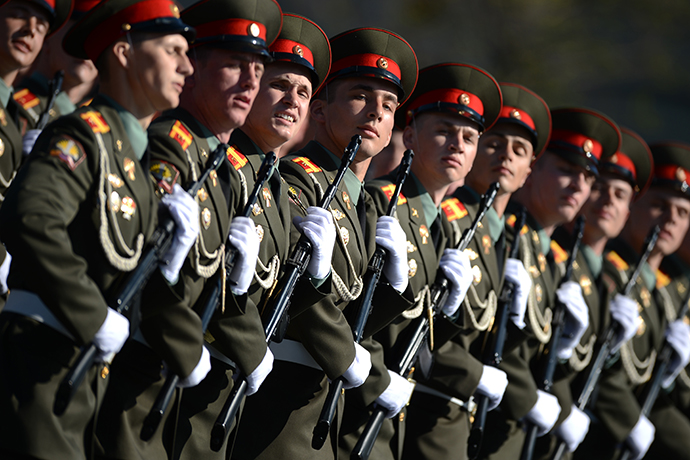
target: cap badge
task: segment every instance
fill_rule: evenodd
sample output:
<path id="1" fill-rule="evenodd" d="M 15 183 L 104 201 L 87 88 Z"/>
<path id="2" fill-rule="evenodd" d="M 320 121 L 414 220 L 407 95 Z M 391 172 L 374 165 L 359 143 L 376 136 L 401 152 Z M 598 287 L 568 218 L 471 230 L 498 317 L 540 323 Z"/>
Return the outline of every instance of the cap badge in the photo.
<path id="1" fill-rule="evenodd" d="M 619 163 L 618 162 L 618 158 L 617 154 L 615 154 L 610 158 L 609 162 L 615 164 Z"/>
<path id="2" fill-rule="evenodd" d="M 131 29 L 131 25 L 127 23 L 123 23 L 121 27 L 122 27 L 123 31 L 129 31 Z"/>
<path id="3" fill-rule="evenodd" d="M 675 174 L 677 180 L 682 182 L 686 180 L 686 174 L 684 170 L 680 167 L 678 167 Z"/>
<path id="4" fill-rule="evenodd" d="M 377 61 L 377 65 L 379 68 L 386 69 L 388 68 L 388 62 L 386 58 L 382 57 L 380 57 Z"/>
<path id="5" fill-rule="evenodd" d="M 180 18 L 180 14 L 178 6 L 174 4 L 171 4 L 170 7 L 171 12 L 174 17 L 179 19 Z"/>
<path id="6" fill-rule="evenodd" d="M 466 106 L 470 104 L 470 97 L 468 94 L 464 93 L 463 93 L 459 96 L 458 100 L 461 104 L 466 105 Z"/>
<path id="7" fill-rule="evenodd" d="M 301 47 L 302 46 L 296 45 L 293 48 L 293 53 L 298 55 L 301 57 L 303 57 L 304 53 Z"/>
<path id="8" fill-rule="evenodd" d="M 510 116 L 518 120 L 521 120 L 522 117 L 520 112 L 517 110 L 515 109 L 510 112 Z"/>
<path id="9" fill-rule="evenodd" d="M 583 144 L 582 149 L 583 147 L 584 152 L 589 153 L 590 153 L 593 151 L 593 147 L 594 145 L 591 139 L 586 139 Z"/>
<path id="10" fill-rule="evenodd" d="M 249 25 L 247 30 L 250 35 L 254 37 L 258 37 L 260 33 L 260 29 L 258 25 L 255 23 L 253 23 Z"/>

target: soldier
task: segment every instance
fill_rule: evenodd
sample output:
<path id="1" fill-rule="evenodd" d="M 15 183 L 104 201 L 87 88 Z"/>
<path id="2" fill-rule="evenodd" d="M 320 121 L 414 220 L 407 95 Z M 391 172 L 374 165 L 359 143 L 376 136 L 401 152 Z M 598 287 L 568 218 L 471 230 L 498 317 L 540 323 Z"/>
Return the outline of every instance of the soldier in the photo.
<path id="1" fill-rule="evenodd" d="M 655 274 L 663 258 L 678 249 L 690 224 L 690 199 L 686 192 L 685 175 L 688 167 L 687 150 L 671 145 L 651 146 L 654 162 L 654 175 L 648 192 L 631 207 L 630 218 L 619 237 L 609 242 L 602 271 L 614 281 L 617 293 L 621 291 L 628 280 L 646 235 L 653 226 L 658 225 L 662 228 L 657 243 L 641 273 L 633 292 L 639 314 L 636 319 L 636 335 L 622 346 L 618 358 L 602 372 L 597 398 L 591 410 L 599 422 L 596 430 L 592 428 L 582 445 L 576 452 L 575 458 L 611 458 L 621 444 L 631 451 L 631 458 L 642 458 L 655 437 L 655 426 L 649 419 L 654 418 L 659 432 L 681 415 L 668 407 L 659 412 L 654 409 L 649 417 L 641 413 L 644 383 L 649 380 L 654 370 L 656 357 L 665 338 L 674 349 L 674 357 L 662 383 L 662 388 L 668 388 L 685 365 L 690 354 L 690 330 L 682 320 L 667 321 L 667 309 L 670 316 L 678 307 L 669 302 L 662 290 L 658 289 Z M 682 443 L 690 438 L 690 432 L 685 432 L 677 442 Z M 665 413 L 667 419 L 654 417 Z M 675 426 L 680 430 L 686 425 Z"/>
<path id="2" fill-rule="evenodd" d="M 129 333 L 129 321 L 109 306 L 121 289 L 126 274 L 137 266 L 145 242 L 155 229 L 157 203 L 144 164 L 147 145 L 145 129 L 156 111 L 177 106 L 184 78 L 193 72 L 185 53 L 194 31 L 180 20 L 176 5 L 168 0 L 114 0 L 100 5 L 74 26 L 65 38 L 65 48 L 71 55 L 94 60 L 104 76 L 100 93 L 92 104 L 54 122 L 36 142 L 35 154 L 19 173 L 0 213 L 0 235 L 15 258 L 8 282 L 14 291 L 0 318 L 0 413 L 3 420 L 0 443 L 4 458 L 76 459 L 90 455 L 94 418 L 108 382 L 108 362 L 122 346 Z M 189 195 L 179 188 L 163 202 L 177 224 L 173 240 L 151 280 L 156 295 L 171 295 L 177 274 L 198 232 L 196 203 Z M 57 387 L 78 355 L 80 347 L 93 342 L 99 354 L 63 415 L 57 417 L 52 410 Z M 169 362 L 170 370 L 187 376 L 196 365 L 202 348 L 196 347 L 196 358 L 184 363 Z"/>
<path id="3" fill-rule="evenodd" d="M 316 124 L 316 138 L 294 156 L 281 159 L 281 173 L 293 190 L 293 212 L 300 217 L 311 206 L 316 206 L 340 164 L 342 153 L 354 134 L 362 135 L 362 144 L 331 205 L 338 241 L 333 256 L 331 274 L 324 280 L 305 284 L 303 291 L 314 290 L 327 294 L 315 302 L 293 301 L 285 340 L 270 345 L 276 356 L 276 367 L 257 394 L 247 400 L 233 458 L 335 458 L 337 453 L 337 419 L 324 447 L 317 451 L 311 448 L 312 434 L 328 390 L 327 379 L 344 378 L 346 389 L 368 384 L 367 404 L 377 401 L 392 410 L 403 405 L 402 400 L 409 396 L 409 383 L 399 376 L 393 383 L 383 364 L 380 349 L 373 343 L 367 344 L 379 359 L 370 376 L 370 353 L 362 346 L 353 343 L 351 328 L 342 311 L 358 297 L 369 257 L 374 251 L 375 241 L 385 246 L 389 254 L 384 275 L 386 280 L 379 288 L 387 301 L 379 306 L 393 317 L 408 307 L 412 299 L 407 287 L 407 266 L 404 232 L 393 218 L 382 218 L 377 222 L 374 205 L 362 184 L 369 162 L 390 141 L 396 107 L 413 91 L 417 78 L 417 60 L 410 45 L 394 33 L 379 29 L 364 28 L 345 32 L 331 39 L 332 65 L 326 84 L 311 105 L 311 122 Z M 291 240 L 294 245 L 299 234 L 293 231 Z"/>

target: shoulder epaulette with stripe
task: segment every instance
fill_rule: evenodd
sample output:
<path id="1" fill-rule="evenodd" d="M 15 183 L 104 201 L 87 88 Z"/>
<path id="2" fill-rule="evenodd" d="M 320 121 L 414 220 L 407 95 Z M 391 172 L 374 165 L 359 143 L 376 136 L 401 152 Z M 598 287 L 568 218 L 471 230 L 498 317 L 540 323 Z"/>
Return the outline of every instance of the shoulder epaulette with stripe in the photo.
<path id="1" fill-rule="evenodd" d="M 235 169 L 238 170 L 247 164 L 248 160 L 235 146 L 231 146 L 227 151 L 227 155 L 228 159 Z"/>
<path id="2" fill-rule="evenodd" d="M 309 174 L 322 171 L 320 170 L 322 169 L 312 162 L 309 158 L 305 157 L 297 157 L 291 160 L 300 165 Z"/>
<path id="3" fill-rule="evenodd" d="M 13 94 L 14 100 L 26 110 L 34 107 L 40 103 L 40 99 L 34 94 L 27 89 L 23 89 Z"/>
<path id="4" fill-rule="evenodd" d="M 610 251 L 605 255 L 606 259 L 610 262 L 620 271 L 626 271 L 629 267 L 628 263 L 623 260 L 615 251 Z"/>
<path id="5" fill-rule="evenodd" d="M 462 218 L 467 216 L 468 212 L 463 203 L 459 199 L 455 198 L 450 198 L 443 201 L 441 205 L 444 212 L 449 222 Z"/>
<path id="6" fill-rule="evenodd" d="M 552 252 L 554 256 L 554 260 L 556 264 L 559 264 L 566 261 L 568 259 L 568 255 L 567 251 L 560 246 L 555 240 L 551 240 L 550 246 Z"/>
<path id="7" fill-rule="evenodd" d="M 395 191 L 396 184 L 389 184 L 387 185 L 379 187 L 381 188 L 381 189 L 386 195 L 389 201 L 390 201 Z M 398 197 L 398 199 L 397 206 L 401 205 L 407 202 L 407 200 L 402 193 L 401 191 Z"/>
<path id="8" fill-rule="evenodd" d="M 193 137 L 180 120 L 176 120 L 171 129 L 169 133 L 170 137 L 175 140 L 179 143 L 183 150 L 186 150 L 191 144 L 193 140 Z"/>
<path id="9" fill-rule="evenodd" d="M 656 274 L 656 287 L 659 288 L 665 287 L 669 285 L 671 281 L 671 278 L 660 269 L 657 269 Z"/>
<path id="10" fill-rule="evenodd" d="M 110 128 L 100 113 L 96 111 L 86 111 L 88 112 L 81 113 L 80 117 L 90 126 L 94 133 L 106 133 L 110 131 Z"/>
<path id="11" fill-rule="evenodd" d="M 516 221 L 517 217 L 513 214 L 508 217 L 506 222 L 509 226 L 514 228 Z M 525 224 L 522 229 L 520 233 L 522 235 L 526 234 L 529 230 L 526 224 Z"/>

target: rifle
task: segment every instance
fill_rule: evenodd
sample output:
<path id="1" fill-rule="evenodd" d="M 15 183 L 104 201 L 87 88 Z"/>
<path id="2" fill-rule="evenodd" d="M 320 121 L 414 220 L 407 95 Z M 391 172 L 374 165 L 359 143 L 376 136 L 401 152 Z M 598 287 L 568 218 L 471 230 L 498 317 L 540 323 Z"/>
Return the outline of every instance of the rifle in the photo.
<path id="1" fill-rule="evenodd" d="M 606 330 L 605 337 L 599 349 L 584 386 L 577 400 L 577 408 L 583 411 L 587 406 L 601 375 L 605 363 L 610 353 L 611 347 L 619 328 L 618 324 L 614 323 Z M 644 251 L 637 260 L 636 267 L 632 275 L 629 279 L 623 291 L 623 296 L 629 296 L 636 283 L 641 271 L 656 243 L 661 228 L 658 225 L 649 231 L 644 244 Z M 565 453 L 566 445 L 565 441 L 559 440 L 553 460 L 560 460 Z"/>
<path id="2" fill-rule="evenodd" d="M 371 312 L 374 293 L 379 281 L 385 262 L 386 250 L 378 245 L 369 262 L 367 271 L 363 280 L 363 289 L 358 308 L 353 329 L 354 342 L 360 344 L 367 321 Z M 331 382 L 327 397 L 317 423 L 313 431 L 312 447 L 317 450 L 322 448 L 329 433 L 336 410 L 339 397 L 342 392 L 344 381 L 343 377 L 339 377 Z M 407 149 L 404 154 L 396 179 L 396 186 L 385 215 L 393 216 L 397 208 L 398 198 L 409 172 L 414 154 L 413 150 Z"/>
<path id="3" fill-rule="evenodd" d="M 54 78 L 49 82 L 49 97 L 46 108 L 40 116 L 35 129 L 43 130 L 50 120 L 50 112 L 58 96 L 61 91 L 64 77 L 64 70 L 58 70 L 55 74 Z"/>
<path id="4" fill-rule="evenodd" d="M 301 235 L 290 257 L 285 263 L 283 274 L 275 287 L 271 312 L 270 316 L 264 324 L 265 339 L 268 344 L 273 340 L 277 329 L 284 317 L 290 304 L 290 299 L 298 281 L 306 270 L 311 257 L 312 246 L 307 236 Z M 217 418 L 211 432 L 211 449 L 216 452 L 220 450 L 228 437 L 230 421 L 234 419 L 246 393 L 248 385 L 245 377 L 239 372 L 237 382 Z M 333 180 L 327 189 L 319 205 L 323 210 L 328 208 L 347 170 L 357 154 L 362 141 L 360 135 L 354 135 L 345 150 L 341 160 L 341 164 Z"/>
<path id="5" fill-rule="evenodd" d="M 217 307 L 223 298 L 223 292 L 224 278 L 231 272 L 234 267 L 238 251 L 234 246 L 228 245 L 225 256 L 225 268 L 219 274 L 208 295 L 204 296 L 199 303 L 202 308 L 196 309 L 200 314 L 202 322 L 202 330 L 206 331 Z M 180 378 L 178 374 L 170 374 L 166 379 L 149 413 L 145 419 L 140 434 L 142 440 L 147 441 L 151 438 L 157 429 L 171 401 Z M 254 206 L 276 160 L 275 152 L 269 152 L 265 157 L 257 174 L 257 178 L 251 193 L 240 216 L 249 217 Z"/>
<path id="6" fill-rule="evenodd" d="M 514 283 L 505 279 L 496 311 L 493 330 L 491 331 L 492 345 L 484 351 L 483 364 L 497 367 L 501 363 L 507 332 L 508 316 L 508 309 L 514 297 L 516 287 Z M 475 401 L 477 405 L 474 419 L 468 441 L 468 457 L 473 460 L 477 457 L 482 442 L 489 405 L 489 398 L 485 395 L 475 395 Z M 517 216 L 514 234 L 514 242 L 508 257 L 516 260 L 519 256 L 520 233 L 526 221 L 526 211 L 523 206 Z"/>
<path id="7" fill-rule="evenodd" d="M 542 355 L 542 359 L 546 359 L 542 368 L 541 378 L 537 383 L 538 388 L 544 391 L 549 391 L 553 384 L 553 378 L 558 360 L 557 359 L 556 348 L 565 324 L 565 305 L 558 301 L 554 311 L 551 325 L 552 331 L 551 337 L 544 350 Z M 564 276 L 561 283 L 567 282 L 572 276 L 573 266 L 576 259 L 583 233 L 584 225 L 584 216 L 580 215 L 578 218 L 575 225 L 573 241 Z M 530 422 L 526 422 L 527 432 L 521 455 L 521 460 L 531 460 L 533 456 L 535 444 L 538 432 L 538 427 Z"/>
<path id="8" fill-rule="evenodd" d="M 123 287 L 115 298 L 107 304 L 114 307 L 118 313 L 125 315 L 129 313 L 130 318 L 138 318 L 139 313 L 134 304 L 140 293 L 158 267 L 161 258 L 169 248 L 172 242 L 175 224 L 168 212 L 162 217 L 149 242 L 149 248 L 142 256 L 136 268 L 129 274 Z M 60 384 L 57 391 L 53 409 L 54 414 L 59 416 L 63 414 L 84 378 L 87 372 L 94 364 L 98 350 L 95 344 L 91 343 L 82 348 L 79 356 Z M 195 196 L 212 171 L 216 171 L 225 157 L 228 148 L 227 144 L 220 144 L 213 153 L 207 167 L 201 177 L 186 190 L 191 196 Z"/>
<path id="9" fill-rule="evenodd" d="M 430 343 L 434 343 L 429 335 L 434 315 L 438 315 L 447 299 L 450 289 L 450 283 L 442 270 L 438 270 L 433 284 L 430 290 L 431 304 L 432 311 L 429 316 L 421 315 L 415 324 L 411 326 L 413 333 L 400 358 L 392 370 L 402 376 L 411 374 L 413 364 L 424 342 L 429 337 Z M 376 406 L 356 444 L 351 455 L 351 459 L 364 460 L 368 459 L 386 415 L 386 410 L 380 406 Z M 478 212 L 469 228 L 465 229 L 458 244 L 457 249 L 462 251 L 466 249 L 473 237 L 480 222 L 493 203 L 499 188 L 499 182 L 494 182 L 489 187 L 481 200 Z"/>

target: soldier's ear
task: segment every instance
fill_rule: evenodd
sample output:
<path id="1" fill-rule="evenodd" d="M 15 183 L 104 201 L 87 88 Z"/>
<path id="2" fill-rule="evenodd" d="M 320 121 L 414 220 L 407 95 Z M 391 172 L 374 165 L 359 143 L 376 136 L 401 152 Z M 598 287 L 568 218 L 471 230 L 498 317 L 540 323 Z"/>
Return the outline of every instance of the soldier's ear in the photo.
<path id="1" fill-rule="evenodd" d="M 416 131 L 412 124 L 406 126 L 403 132 L 403 142 L 406 149 L 410 149 L 414 150 L 418 148 L 416 140 Z"/>
<path id="2" fill-rule="evenodd" d="M 121 39 L 116 41 L 110 51 L 112 52 L 120 66 L 125 69 L 129 69 L 131 64 L 130 60 L 132 56 L 130 44 L 125 41 Z"/>
<path id="3" fill-rule="evenodd" d="M 327 103 L 325 99 L 317 98 L 313 99 L 310 105 L 310 114 L 313 120 L 321 124 L 325 124 L 326 120 Z"/>

